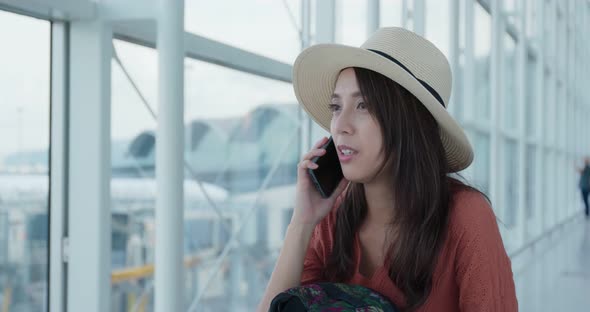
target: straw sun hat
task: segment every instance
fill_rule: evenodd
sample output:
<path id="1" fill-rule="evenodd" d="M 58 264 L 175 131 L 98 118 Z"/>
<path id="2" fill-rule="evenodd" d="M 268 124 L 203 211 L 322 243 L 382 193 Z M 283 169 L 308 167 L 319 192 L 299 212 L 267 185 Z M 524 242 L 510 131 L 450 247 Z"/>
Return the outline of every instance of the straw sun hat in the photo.
<path id="1" fill-rule="evenodd" d="M 297 99 L 312 119 L 329 132 L 332 114 L 328 107 L 339 73 L 344 69 L 350 67 L 359 67 L 377 72 L 393 80 L 413 94 L 428 110 L 439 124 L 441 139 L 445 149 L 451 173 L 456 172 L 469 166 L 473 159 L 473 150 L 463 130 L 447 111 L 452 85 L 452 77 L 449 63 L 441 51 L 429 41 L 411 31 L 401 28 L 392 27 L 379 29 L 359 48 L 336 44 L 317 44 L 302 51 L 295 61 L 293 69 L 293 85 Z"/>

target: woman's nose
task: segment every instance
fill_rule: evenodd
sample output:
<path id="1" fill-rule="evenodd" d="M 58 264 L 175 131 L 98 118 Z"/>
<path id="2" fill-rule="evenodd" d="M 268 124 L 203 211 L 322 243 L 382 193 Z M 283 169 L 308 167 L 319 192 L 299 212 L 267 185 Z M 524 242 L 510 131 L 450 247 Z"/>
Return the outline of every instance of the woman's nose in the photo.
<path id="1" fill-rule="evenodd" d="M 340 113 L 334 116 L 332 120 L 333 129 L 332 133 L 343 134 L 352 134 L 354 128 L 352 122 L 352 112 L 347 109 L 343 109 Z"/>

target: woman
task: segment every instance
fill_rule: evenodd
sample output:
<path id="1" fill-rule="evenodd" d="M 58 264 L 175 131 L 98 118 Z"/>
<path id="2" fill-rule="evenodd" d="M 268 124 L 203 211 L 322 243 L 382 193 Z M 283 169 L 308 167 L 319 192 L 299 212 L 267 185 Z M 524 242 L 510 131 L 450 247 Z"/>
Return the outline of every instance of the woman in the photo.
<path id="1" fill-rule="evenodd" d="M 322 198 L 311 183 L 307 171 L 318 167 L 310 160 L 325 153 L 320 147 L 327 141 L 324 137 L 302 159 L 298 166 L 295 209 L 275 268 L 258 310 L 266 312 L 273 297 L 290 287 L 322 281 L 341 282 L 366 286 L 384 295 L 405 311 L 517 311 L 517 306 L 511 264 L 503 245 L 494 214 L 486 197 L 476 190 L 448 176 L 469 166 L 473 158 L 472 149 L 461 128 L 446 111 L 451 89 L 451 72 L 446 58 L 432 43 L 410 31 L 400 28 L 379 29 L 360 49 L 332 44 L 317 45 L 302 52 L 295 62 L 293 84 L 298 100 L 313 119 L 330 132 L 336 145 L 345 178 L 329 198 Z"/>

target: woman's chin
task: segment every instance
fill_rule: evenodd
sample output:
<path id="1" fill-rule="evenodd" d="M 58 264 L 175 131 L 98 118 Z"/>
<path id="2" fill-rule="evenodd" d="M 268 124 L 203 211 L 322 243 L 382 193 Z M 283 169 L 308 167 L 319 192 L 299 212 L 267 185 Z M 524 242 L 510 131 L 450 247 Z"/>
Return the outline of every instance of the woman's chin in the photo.
<path id="1" fill-rule="evenodd" d="M 353 172 L 351 172 L 344 169 L 343 174 L 346 179 L 347 180 L 353 183 L 365 183 L 367 179 L 366 175 L 360 174 Z"/>

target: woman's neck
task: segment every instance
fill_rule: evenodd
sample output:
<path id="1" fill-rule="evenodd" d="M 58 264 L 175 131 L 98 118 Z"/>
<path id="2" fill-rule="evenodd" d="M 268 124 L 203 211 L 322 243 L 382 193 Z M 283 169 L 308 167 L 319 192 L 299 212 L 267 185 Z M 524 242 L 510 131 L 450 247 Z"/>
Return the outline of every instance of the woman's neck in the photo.
<path id="1" fill-rule="evenodd" d="M 393 217 L 394 202 L 391 184 L 384 181 L 377 181 L 369 183 L 364 183 L 364 189 L 367 206 L 367 214 L 366 221 L 368 224 L 383 225 L 391 223 L 392 215 Z"/>

